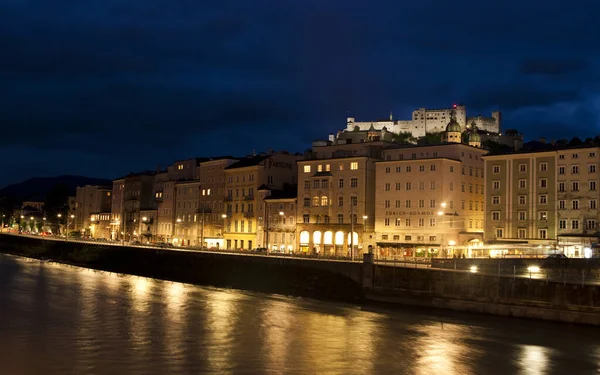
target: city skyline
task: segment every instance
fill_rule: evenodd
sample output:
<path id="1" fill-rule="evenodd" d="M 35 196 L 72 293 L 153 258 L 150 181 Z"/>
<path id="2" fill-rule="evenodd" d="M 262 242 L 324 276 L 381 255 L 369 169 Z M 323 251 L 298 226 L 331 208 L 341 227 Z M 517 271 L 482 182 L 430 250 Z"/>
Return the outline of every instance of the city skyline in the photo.
<path id="1" fill-rule="evenodd" d="M 1 5 L 4 59 L 0 62 L 4 105 L 1 153 L 5 160 L 2 186 L 34 176 L 69 174 L 111 178 L 194 156 L 231 154 L 237 156 L 271 148 L 302 153 L 313 140 L 344 128 L 348 113 L 365 122 L 387 116 L 391 110 L 398 118 L 409 118 L 411 111 L 420 107 L 436 108 L 464 102 L 474 115 L 501 109 L 505 128 L 517 128 L 527 139 L 585 137 L 598 134 L 597 55 L 592 47 L 598 26 L 593 18 L 595 7 L 562 9 L 559 2 L 545 2 L 486 4 L 465 1 L 452 3 L 374 4 L 365 9 L 351 3 L 308 3 L 275 7 L 267 2 L 250 5 L 236 0 L 211 6 L 160 4 L 143 8 L 136 2 L 105 2 L 97 6 L 60 1 L 50 5 L 40 2 Z M 544 19 L 532 18 L 528 9 L 544 6 Z M 233 5 L 239 12 L 227 11 Z"/>

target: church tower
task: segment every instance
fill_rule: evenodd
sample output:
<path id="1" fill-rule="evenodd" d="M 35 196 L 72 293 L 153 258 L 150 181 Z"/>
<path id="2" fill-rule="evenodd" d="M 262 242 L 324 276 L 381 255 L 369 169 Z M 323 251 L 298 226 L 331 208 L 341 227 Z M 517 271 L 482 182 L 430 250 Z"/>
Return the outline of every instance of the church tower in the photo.
<path id="1" fill-rule="evenodd" d="M 478 135 L 478 130 L 475 121 L 473 121 L 470 128 L 468 136 L 468 144 L 473 147 L 481 148 L 481 138 L 479 134 Z"/>
<path id="2" fill-rule="evenodd" d="M 462 143 L 461 135 L 462 137 L 461 127 L 458 123 L 456 117 L 456 112 L 453 108 L 450 113 L 451 118 L 446 128 L 445 136 L 446 138 L 446 142 L 451 143 Z"/>

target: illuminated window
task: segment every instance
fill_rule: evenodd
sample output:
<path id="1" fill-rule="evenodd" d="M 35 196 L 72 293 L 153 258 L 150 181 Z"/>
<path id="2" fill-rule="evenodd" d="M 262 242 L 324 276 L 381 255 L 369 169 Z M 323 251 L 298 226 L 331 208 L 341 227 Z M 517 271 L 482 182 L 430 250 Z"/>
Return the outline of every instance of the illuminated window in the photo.
<path id="1" fill-rule="evenodd" d="M 322 196 L 321 199 L 321 206 L 328 206 L 328 197 L 326 196 Z"/>
<path id="2" fill-rule="evenodd" d="M 317 168 L 317 172 L 322 172 L 323 170 L 322 165 L 318 165 Z"/>
<path id="3" fill-rule="evenodd" d="M 350 169 L 353 170 L 357 170 L 358 168 L 358 162 L 351 162 Z"/>
<path id="4" fill-rule="evenodd" d="M 184 165 L 179 165 L 177 166 L 178 170 L 183 170 L 184 169 Z"/>
<path id="5" fill-rule="evenodd" d="M 305 165 L 304 168 L 304 173 L 310 173 L 311 171 L 311 166 L 309 165 Z"/>

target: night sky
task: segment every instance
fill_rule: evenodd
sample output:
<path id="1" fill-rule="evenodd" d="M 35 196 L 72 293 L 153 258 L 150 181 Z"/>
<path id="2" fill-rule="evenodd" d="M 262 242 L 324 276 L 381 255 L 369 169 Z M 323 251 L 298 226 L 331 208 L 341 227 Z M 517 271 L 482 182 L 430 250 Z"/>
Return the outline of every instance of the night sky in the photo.
<path id="1" fill-rule="evenodd" d="M 303 152 L 312 141 L 344 127 L 348 114 L 365 121 L 386 117 L 392 110 L 396 118 L 409 119 L 414 108 L 422 107 L 439 108 L 465 102 L 471 116 L 497 109 L 503 111 L 504 128 L 518 128 L 529 139 L 597 135 L 600 122 L 599 69 L 600 1 L 435 1 L 348 1 L 314 0 L 297 1 L 225 0 L 212 2 L 191 0 L 5 0 L 0 3 L 0 122 L 1 186 L 35 176 L 74 174 L 111 178 L 190 157 L 230 154 L 241 155 L 270 148 Z"/>

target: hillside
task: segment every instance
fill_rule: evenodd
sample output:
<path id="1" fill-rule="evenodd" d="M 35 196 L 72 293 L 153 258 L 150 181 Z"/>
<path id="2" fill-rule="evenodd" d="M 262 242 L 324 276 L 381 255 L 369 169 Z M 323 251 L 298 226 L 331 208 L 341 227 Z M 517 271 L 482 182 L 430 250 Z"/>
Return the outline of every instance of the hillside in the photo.
<path id="1" fill-rule="evenodd" d="M 69 195 L 74 196 L 76 191 L 76 187 L 88 185 L 103 185 L 112 186 L 112 180 L 100 179 L 82 176 L 64 175 L 55 177 L 34 177 L 19 183 L 13 184 L 0 189 L 0 197 L 4 197 L 9 198 L 13 201 L 19 203 L 23 201 L 44 201 L 47 193 L 57 185 L 64 185 L 68 189 Z"/>

